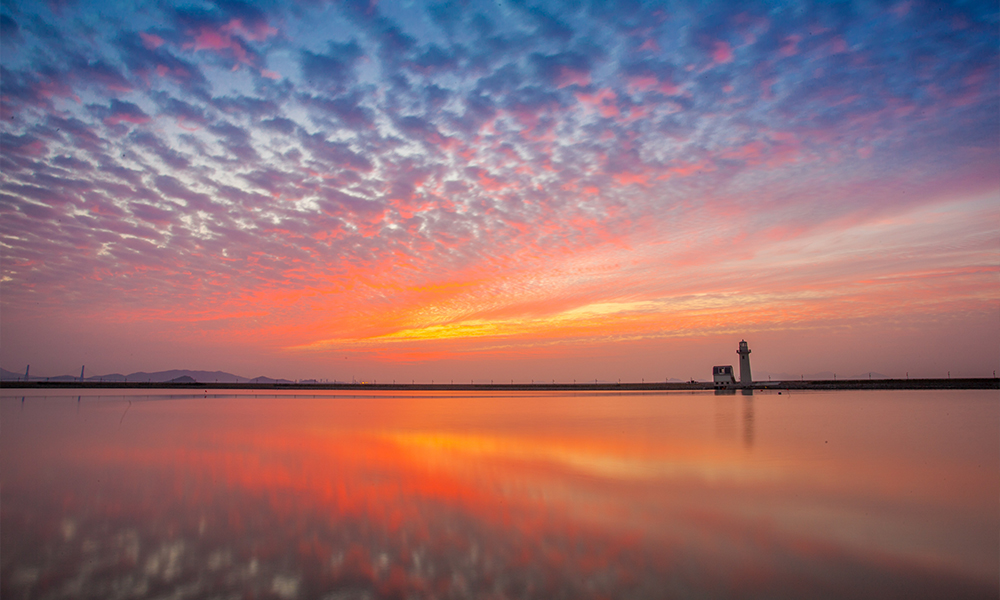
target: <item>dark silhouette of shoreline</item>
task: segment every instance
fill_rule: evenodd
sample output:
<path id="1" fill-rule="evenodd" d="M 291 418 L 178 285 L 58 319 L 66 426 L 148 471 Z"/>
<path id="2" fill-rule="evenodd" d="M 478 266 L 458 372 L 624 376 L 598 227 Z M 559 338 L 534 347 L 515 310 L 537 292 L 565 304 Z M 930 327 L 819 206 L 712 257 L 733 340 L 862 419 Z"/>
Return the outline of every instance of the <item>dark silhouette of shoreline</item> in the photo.
<path id="1" fill-rule="evenodd" d="M 1 381 L 0 388 L 35 389 L 191 389 L 219 390 L 223 389 L 264 390 L 439 391 L 641 391 L 708 390 L 718 389 L 712 382 L 576 383 L 495 383 L 491 384 L 433 383 L 392 383 L 388 384 L 374 383 L 207 383 L 187 382 L 181 383 L 157 382 Z M 934 389 L 1000 389 L 1000 378 L 948 378 L 912 379 L 779 381 L 769 382 L 756 382 L 749 388 L 734 386 L 730 390 L 750 389 L 759 390 L 858 390 L 862 389 L 907 390 Z"/>

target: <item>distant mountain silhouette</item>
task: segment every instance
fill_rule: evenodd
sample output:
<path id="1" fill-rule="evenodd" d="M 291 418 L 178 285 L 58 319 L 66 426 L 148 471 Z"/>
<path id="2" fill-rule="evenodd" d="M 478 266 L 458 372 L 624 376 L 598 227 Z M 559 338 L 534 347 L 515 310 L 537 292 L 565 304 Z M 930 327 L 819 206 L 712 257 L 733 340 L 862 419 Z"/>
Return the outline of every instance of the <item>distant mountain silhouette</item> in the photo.
<path id="1" fill-rule="evenodd" d="M 5 369 L 0 368 L 0 381 L 16 381 L 22 379 L 24 374 L 23 372 L 19 373 L 12 372 Z"/>
<path id="2" fill-rule="evenodd" d="M 199 383 L 244 383 L 250 380 L 248 378 L 221 371 L 179 370 L 175 369 L 173 370 L 154 372 L 137 372 L 127 375 L 127 381 L 143 382 L 143 381 L 159 383 L 164 382 L 168 382 L 179 377 L 187 376 Z"/>
<path id="3" fill-rule="evenodd" d="M 280 384 L 290 383 L 294 383 L 293 381 L 285 379 L 275 379 L 263 376 L 259 376 L 248 381 L 251 383 L 264 384 L 282 383 Z"/>
<path id="4" fill-rule="evenodd" d="M 167 383 L 178 384 L 199 383 L 191 377 L 186 375 L 185 376 L 181 376 L 174 379 L 168 381 Z"/>
<path id="5" fill-rule="evenodd" d="M 79 376 L 67 375 L 63 375 L 52 377 L 43 377 L 33 373 L 29 375 L 31 381 L 75 381 L 79 380 Z M 24 372 L 14 372 L 0 368 L 0 381 L 22 381 L 24 378 Z"/>
<path id="6" fill-rule="evenodd" d="M 192 383 L 295 383 L 286 379 L 277 379 L 261 376 L 252 379 L 220 371 L 172 370 L 154 372 L 136 372 L 125 375 L 118 373 L 102 375 L 85 376 L 85 382 L 141 382 L 160 383 L 175 382 L 180 378 L 188 377 Z M 36 375 L 33 370 L 29 378 L 33 381 L 78 381 L 80 376 L 66 375 L 48 377 Z M 23 380 L 24 373 L 10 371 L 0 368 L 0 381 L 16 381 Z"/>

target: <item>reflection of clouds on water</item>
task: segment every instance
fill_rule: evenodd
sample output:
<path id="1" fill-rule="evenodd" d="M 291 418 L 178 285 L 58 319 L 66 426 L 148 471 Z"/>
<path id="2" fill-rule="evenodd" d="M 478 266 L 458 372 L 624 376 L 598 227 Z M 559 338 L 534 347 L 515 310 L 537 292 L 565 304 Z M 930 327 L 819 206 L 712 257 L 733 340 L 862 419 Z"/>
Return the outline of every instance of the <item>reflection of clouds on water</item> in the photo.
<path id="1" fill-rule="evenodd" d="M 487 596 L 502 598 L 659 598 L 698 589 L 701 596 L 725 598 L 740 590 L 777 591 L 793 596 L 829 587 L 827 597 L 856 596 L 855 579 L 837 580 L 837 573 L 853 572 L 918 599 L 943 590 L 941 586 L 976 589 L 960 579 L 902 564 L 881 564 L 877 556 L 857 555 L 835 544 L 786 535 L 767 523 L 707 506 L 684 505 L 668 509 L 668 520 L 676 520 L 673 537 L 651 538 L 635 531 L 622 531 L 547 510 L 545 502 L 526 502 L 500 494 L 491 499 L 497 506 L 477 506 L 458 496 L 428 494 L 343 502 L 293 490 L 296 482 L 267 489 L 244 489 L 206 477 L 189 479 L 181 496 L 175 494 L 183 473 L 162 470 L 144 475 L 157 483 L 140 491 L 123 484 L 78 500 L 67 515 L 55 501 L 33 511 L 23 504 L 9 508 L 5 517 L 4 546 L 22 549 L 16 556 L 5 555 L 3 597 L 72 598 L 251 597 L 292 598 L 475 598 Z M 30 512 L 38 522 L 61 523 L 46 537 L 16 519 Z M 812 577 L 785 577 L 790 565 L 809 563 Z M 417 474 L 380 472 L 380 476 L 400 480 Z M 589 493 L 585 484 L 576 492 Z"/>
<path id="2" fill-rule="evenodd" d="M 286 575 L 275 575 L 272 581 L 271 591 L 279 597 L 285 600 L 289 600 L 298 596 L 298 591 L 300 580 L 298 577 Z"/>
<path id="3" fill-rule="evenodd" d="M 487 418 L 457 429 L 445 426 L 377 427 L 388 411 L 376 406 L 373 419 L 338 430 L 314 428 L 343 416 L 317 401 L 315 413 L 291 404 L 277 412 L 230 405 L 214 414 L 201 404 L 136 403 L 120 431 L 120 405 L 84 410 L 60 423 L 57 412 L 35 422 L 19 421 L 21 442 L 34 444 L 33 463 L 10 470 L 11 453 L 5 452 L 0 564 L 0 595 L 4 598 L 483 598 L 825 597 L 875 597 L 883 591 L 910 598 L 975 595 L 991 588 L 927 554 L 919 560 L 886 544 L 859 544 L 841 532 L 883 521 L 890 542 L 900 540 L 893 527 L 912 535 L 908 505 L 864 487 L 868 477 L 842 456 L 817 479 L 804 478 L 793 458 L 754 462 L 782 432 L 768 426 L 775 397 L 698 397 L 642 430 L 607 419 L 616 413 L 595 412 L 599 428 L 505 428 Z M 856 488 L 839 489 L 827 483 L 842 470 Z M 46 431 L 59 433 L 48 449 L 34 440 Z M 624 400 L 612 399 L 606 405 L 625 412 Z M 755 439 L 757 426 L 768 433 Z"/>
<path id="4" fill-rule="evenodd" d="M 258 518 L 239 531 L 227 530 L 225 522 L 212 525 L 205 536 L 197 536 L 195 523 L 171 521 L 165 529 L 156 526 L 157 519 L 135 514 L 127 524 L 110 515 L 98 515 L 99 502 L 81 508 L 94 518 L 80 520 L 80 536 L 72 540 L 59 535 L 50 539 L 4 539 L 27 551 L 5 561 L 4 594 L 42 598 L 227 597 L 236 592 L 249 597 L 306 598 L 395 598 L 417 594 L 423 597 L 479 597 L 498 592 L 499 597 L 547 598 L 564 590 L 578 597 L 606 596 L 618 589 L 631 589 L 639 598 L 656 596 L 652 564 L 642 569 L 642 555 L 619 544 L 609 552 L 603 545 L 606 540 L 579 532 L 564 540 L 550 531 L 540 540 L 529 540 L 486 528 L 465 515 L 431 515 L 423 522 L 392 525 L 362 518 L 341 519 L 310 510 L 299 515 L 299 527 L 287 527 L 286 517 L 269 511 L 266 498 L 234 498 Z M 639 568 L 623 574 L 616 563 L 625 555 Z M 150 506 L 154 511 L 169 510 L 167 506 Z"/>

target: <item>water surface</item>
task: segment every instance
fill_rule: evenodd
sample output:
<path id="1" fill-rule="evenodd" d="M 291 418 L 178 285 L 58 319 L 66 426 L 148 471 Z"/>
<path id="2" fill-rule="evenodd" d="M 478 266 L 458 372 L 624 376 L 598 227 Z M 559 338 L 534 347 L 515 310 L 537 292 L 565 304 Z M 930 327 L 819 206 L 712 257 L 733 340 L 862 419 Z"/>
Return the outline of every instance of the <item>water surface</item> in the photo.
<path id="1" fill-rule="evenodd" d="M 850 391 L 716 396 L 709 393 L 605 394 L 386 394 L 218 392 L 202 394 L 93 390 L 87 395 L 14 395 L 6 388 L 0 404 L 0 591 L 3 598 L 864 598 L 997 597 L 1000 574 L 1000 400 L 996 391 Z"/>

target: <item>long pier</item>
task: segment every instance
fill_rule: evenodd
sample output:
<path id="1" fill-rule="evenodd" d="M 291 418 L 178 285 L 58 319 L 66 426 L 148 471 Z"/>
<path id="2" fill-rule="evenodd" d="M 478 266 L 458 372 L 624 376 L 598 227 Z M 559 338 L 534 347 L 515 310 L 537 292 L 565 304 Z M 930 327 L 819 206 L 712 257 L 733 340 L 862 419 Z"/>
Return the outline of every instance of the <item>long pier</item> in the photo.
<path id="1" fill-rule="evenodd" d="M 421 391 L 486 391 L 491 392 L 520 391 L 634 391 L 638 392 L 716 390 L 712 382 L 538 383 L 361 383 L 181 383 L 159 382 L 29 381 L 1 381 L 1 389 L 131 389 L 278 390 Z M 1000 378 L 953 378 L 915 379 L 801 380 L 755 382 L 749 389 L 762 390 L 865 390 L 978 389 L 1000 389 Z M 737 385 L 728 389 L 748 389 Z"/>

